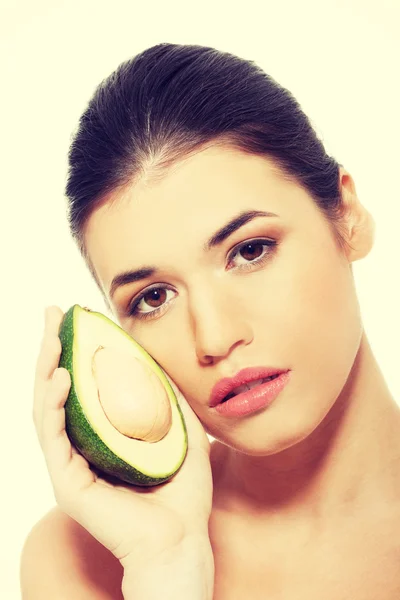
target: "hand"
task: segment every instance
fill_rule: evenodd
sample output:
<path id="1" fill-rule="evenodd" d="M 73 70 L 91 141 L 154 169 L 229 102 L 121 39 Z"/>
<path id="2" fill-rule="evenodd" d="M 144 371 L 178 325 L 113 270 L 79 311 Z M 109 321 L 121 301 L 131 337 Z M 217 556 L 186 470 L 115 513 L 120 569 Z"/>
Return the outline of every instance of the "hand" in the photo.
<path id="1" fill-rule="evenodd" d="M 127 561 L 137 560 L 144 561 L 179 544 L 185 536 L 203 534 L 208 537 L 208 524 L 212 503 L 212 477 L 210 463 L 210 443 L 200 422 L 174 384 L 172 383 L 185 419 L 188 433 L 188 451 L 184 462 L 177 474 L 169 482 L 153 487 L 133 486 L 102 476 L 90 467 L 87 461 L 71 444 L 65 430 L 65 414 L 64 407 L 71 384 L 69 372 L 63 368 L 58 368 L 62 347 L 58 335 L 63 316 L 62 310 L 56 306 L 46 308 L 45 328 L 43 339 L 37 361 L 35 380 L 33 417 L 39 441 L 44 455 L 58 505 L 119 559 L 123 565 Z"/>

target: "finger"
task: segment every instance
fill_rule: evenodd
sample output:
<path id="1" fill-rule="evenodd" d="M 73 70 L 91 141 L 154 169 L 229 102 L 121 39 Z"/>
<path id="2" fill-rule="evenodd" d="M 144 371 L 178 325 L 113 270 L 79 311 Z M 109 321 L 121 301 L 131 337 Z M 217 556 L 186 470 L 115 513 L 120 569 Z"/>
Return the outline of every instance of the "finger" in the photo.
<path id="1" fill-rule="evenodd" d="M 60 339 L 58 337 L 47 335 L 42 342 L 39 355 L 37 361 L 37 365 L 35 374 L 34 389 L 34 398 L 43 399 L 44 394 L 48 386 L 48 383 L 59 364 L 62 348 Z"/>
<path id="2" fill-rule="evenodd" d="M 67 435 L 65 425 L 65 402 L 69 392 L 71 381 L 68 371 L 58 367 L 51 381 L 45 398 L 42 425 L 40 429 L 40 440 L 48 469 L 52 482 L 56 500 L 60 507 L 72 516 L 79 514 L 80 499 L 83 491 L 93 485 L 95 478 L 89 467 L 89 463 L 72 445 Z"/>
<path id="3" fill-rule="evenodd" d="M 73 455 L 71 444 L 65 430 L 65 412 L 64 407 L 70 388 L 70 374 L 64 369 L 57 369 L 44 397 L 42 419 L 38 434 L 40 443 L 44 453 L 49 473 L 54 481 L 61 472 L 66 469 Z"/>
<path id="4" fill-rule="evenodd" d="M 39 355 L 37 361 L 36 370 L 37 376 L 39 380 L 49 380 L 58 364 L 59 359 L 61 352 L 61 342 L 59 336 L 59 330 L 64 314 L 59 307 L 56 306 L 46 307 L 45 316 L 45 324 L 43 337 Z"/>
<path id="5" fill-rule="evenodd" d="M 34 389 L 33 419 L 36 427 L 41 423 L 43 408 L 43 400 L 50 380 L 55 370 L 58 366 L 62 350 L 60 338 L 57 336 L 63 313 L 58 307 L 48 307 L 45 312 L 45 326 L 44 333 L 36 365 Z"/>

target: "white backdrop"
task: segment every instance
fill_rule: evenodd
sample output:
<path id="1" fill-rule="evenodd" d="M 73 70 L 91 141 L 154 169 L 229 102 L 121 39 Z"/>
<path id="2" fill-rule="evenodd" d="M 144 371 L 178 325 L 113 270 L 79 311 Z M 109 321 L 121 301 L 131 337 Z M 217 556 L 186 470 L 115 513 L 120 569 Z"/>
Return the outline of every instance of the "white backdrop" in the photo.
<path id="1" fill-rule="evenodd" d="M 178 0 L 143 2 L 136 1 L 62 0 L 3 0 L 0 10 L 1 76 L 1 237 L 1 393 L 0 446 L 2 460 L 0 529 L 2 533 L 0 597 L 6 600 L 19 599 L 19 559 L 21 547 L 30 528 L 55 502 L 31 419 L 34 366 L 42 334 L 44 306 L 55 303 L 65 310 L 76 302 L 106 313 L 104 303 L 70 238 L 67 228 L 63 192 L 66 174 L 66 157 L 72 132 L 96 85 L 125 59 L 156 43 L 167 42 L 209 45 L 256 61 L 298 98 L 325 141 L 328 149 L 353 174 L 360 199 L 376 218 L 376 244 L 370 256 L 353 266 L 367 334 L 392 392 L 400 400 L 399 347 L 399 229 L 400 225 L 399 170 L 399 112 L 400 5 L 397 0 L 337 0 L 247 1 L 243 3 L 207 0 L 198 3 Z"/>

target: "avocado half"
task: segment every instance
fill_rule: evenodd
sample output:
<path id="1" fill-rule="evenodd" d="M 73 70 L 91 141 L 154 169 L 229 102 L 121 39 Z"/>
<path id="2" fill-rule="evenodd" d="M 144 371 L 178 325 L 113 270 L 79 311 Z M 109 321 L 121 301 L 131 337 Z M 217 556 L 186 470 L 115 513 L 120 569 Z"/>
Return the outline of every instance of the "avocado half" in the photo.
<path id="1" fill-rule="evenodd" d="M 59 366 L 68 370 L 71 378 L 71 386 L 65 406 L 66 430 L 69 439 L 81 454 L 93 465 L 103 472 L 130 484 L 142 486 L 154 486 L 169 480 L 179 470 L 186 456 L 188 440 L 186 424 L 175 394 L 164 372 L 154 359 L 130 336 L 119 326 L 103 314 L 75 304 L 65 313 L 59 332 L 62 348 Z M 148 442 L 131 438 L 118 431 L 109 421 L 100 403 L 96 384 L 92 372 L 92 358 L 99 345 L 118 348 L 138 359 L 145 362 L 159 378 L 167 393 L 170 402 L 172 414 L 172 423 L 170 429 L 162 439 L 156 442 Z"/>

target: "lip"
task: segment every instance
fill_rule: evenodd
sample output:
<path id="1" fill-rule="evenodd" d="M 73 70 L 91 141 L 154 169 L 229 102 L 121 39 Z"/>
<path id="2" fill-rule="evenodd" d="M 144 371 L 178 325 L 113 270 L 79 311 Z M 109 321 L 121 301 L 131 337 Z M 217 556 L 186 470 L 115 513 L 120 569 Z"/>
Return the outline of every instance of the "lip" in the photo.
<path id="1" fill-rule="evenodd" d="M 224 378 L 216 383 L 211 392 L 209 404 L 210 407 L 214 407 L 220 403 L 233 389 L 237 387 L 253 381 L 288 372 L 290 369 L 283 369 L 272 367 L 265 367 L 261 366 L 259 367 L 253 367 L 242 369 L 233 378 Z"/>
<path id="2" fill-rule="evenodd" d="M 280 374 L 275 378 L 244 392 L 238 394 L 225 402 L 216 405 L 215 410 L 224 417 L 240 418 L 257 412 L 270 406 L 282 391 L 285 387 L 290 379 L 290 372 L 285 372 Z"/>

